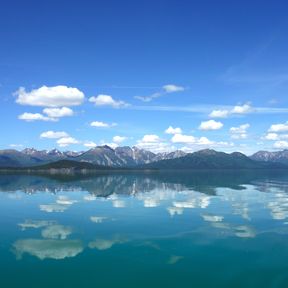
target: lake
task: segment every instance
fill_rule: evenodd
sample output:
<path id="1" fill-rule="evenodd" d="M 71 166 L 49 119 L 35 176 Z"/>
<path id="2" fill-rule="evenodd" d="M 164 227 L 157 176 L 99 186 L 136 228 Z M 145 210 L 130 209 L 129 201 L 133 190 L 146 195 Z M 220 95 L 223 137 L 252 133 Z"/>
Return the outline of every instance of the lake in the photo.
<path id="1" fill-rule="evenodd" d="M 288 173 L 284 171 L 223 171 L 179 172 L 130 173 L 118 173 L 51 175 L 0 174 L 0 262 L 1 268 L 0 287 L 127 287 L 234 287 L 288 287 Z"/>

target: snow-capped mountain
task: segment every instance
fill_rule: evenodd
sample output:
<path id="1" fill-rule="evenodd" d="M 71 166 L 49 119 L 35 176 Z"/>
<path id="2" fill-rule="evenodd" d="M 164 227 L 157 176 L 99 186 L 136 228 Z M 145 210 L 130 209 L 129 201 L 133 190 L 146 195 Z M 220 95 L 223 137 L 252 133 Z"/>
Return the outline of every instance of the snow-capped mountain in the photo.
<path id="1" fill-rule="evenodd" d="M 0 150 L 0 167 L 21 167 L 39 165 L 53 162 L 61 160 L 71 160 L 90 163 L 100 165 L 118 167 L 128 167 L 149 163 L 160 160 L 172 159 L 186 155 L 186 153 L 182 151 L 177 151 L 166 153 L 160 153 L 156 154 L 150 151 L 133 147 L 126 146 L 122 147 L 118 147 L 114 149 L 106 145 L 102 146 L 98 146 L 89 150 L 84 152 L 66 151 L 63 152 L 57 149 L 47 150 L 38 150 L 34 148 L 27 148 L 21 151 L 13 150 Z"/>
<path id="2" fill-rule="evenodd" d="M 273 162 L 277 162 L 281 163 L 288 164 L 288 151 L 287 149 L 285 150 L 272 152 L 266 151 L 259 151 L 252 155 L 250 158 L 257 161 Z"/>
<path id="3" fill-rule="evenodd" d="M 32 148 L 27 148 L 21 151 L 10 149 L 4 150 L 0 150 L 0 167 L 22 167 L 37 166 L 61 160 L 70 160 L 89 163 L 96 165 L 116 167 L 131 167 L 139 165 L 144 167 L 146 165 L 160 161 L 161 162 L 175 159 L 177 163 L 186 160 L 183 158 L 191 159 L 192 153 L 188 153 L 178 150 L 172 152 L 160 153 L 156 153 L 135 147 L 123 146 L 125 147 L 118 147 L 114 149 L 106 145 L 96 147 L 84 152 L 66 151 L 63 152 L 57 149 L 49 150 L 39 150 Z M 288 150 L 282 150 L 284 151 L 274 152 L 260 151 L 249 157 L 251 161 L 273 162 L 277 163 L 288 164 Z M 219 152 L 209 149 L 205 149 L 194 153 L 193 154 L 195 159 L 203 159 L 209 157 L 219 157 L 222 159 L 226 154 L 223 152 Z M 235 152 L 230 154 L 229 158 L 244 161 L 248 163 L 247 156 L 238 152 Z"/>

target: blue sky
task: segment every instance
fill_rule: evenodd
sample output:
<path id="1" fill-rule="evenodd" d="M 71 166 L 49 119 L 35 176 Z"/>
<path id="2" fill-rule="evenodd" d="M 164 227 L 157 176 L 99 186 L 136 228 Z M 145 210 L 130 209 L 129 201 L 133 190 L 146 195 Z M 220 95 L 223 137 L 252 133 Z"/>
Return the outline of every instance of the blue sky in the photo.
<path id="1" fill-rule="evenodd" d="M 1 1 L 0 18 L 0 121 L 1 149 L 31 147 L 42 149 L 85 150 L 97 145 L 108 143 L 113 146 L 134 145 L 157 152 L 178 149 L 192 151 L 208 148 L 225 151 L 241 151 L 248 154 L 258 150 L 280 150 L 288 147 L 288 56 L 288 34 L 287 1 L 202 1 L 150 0 L 118 1 L 114 0 L 100 1 L 19 1 Z"/>

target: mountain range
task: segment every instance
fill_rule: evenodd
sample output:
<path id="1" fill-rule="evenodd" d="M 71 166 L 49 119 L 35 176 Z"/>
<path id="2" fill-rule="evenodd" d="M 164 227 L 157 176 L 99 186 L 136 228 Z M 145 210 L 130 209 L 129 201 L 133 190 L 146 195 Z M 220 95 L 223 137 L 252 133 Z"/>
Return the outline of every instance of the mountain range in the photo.
<path id="1" fill-rule="evenodd" d="M 43 165 L 61 160 L 67 160 L 90 163 L 96 165 L 116 167 L 133 167 L 158 161 L 177 158 L 186 155 L 186 153 L 182 151 L 177 151 L 165 153 L 155 153 L 135 147 L 130 147 L 126 146 L 113 149 L 106 145 L 102 146 L 98 146 L 87 151 L 78 152 L 68 151 L 63 152 L 56 149 L 50 150 L 37 150 L 33 148 L 27 148 L 21 151 L 10 149 L 4 150 L 0 150 L 0 167 L 26 167 Z"/>
<path id="2" fill-rule="evenodd" d="M 173 152 L 161 153 L 156 153 L 135 147 L 130 147 L 126 146 L 113 149 L 105 144 L 104 146 L 98 146 L 87 151 L 78 152 L 70 151 L 60 151 L 56 149 L 50 150 L 37 150 L 33 148 L 27 148 L 21 151 L 10 149 L 4 150 L 0 150 L 0 168 L 13 168 L 34 167 L 46 169 L 51 168 L 60 168 L 77 167 L 77 169 L 101 169 L 106 167 L 119 168 L 124 168 L 159 169 L 246 169 L 269 168 L 281 168 L 288 167 L 288 150 L 285 150 L 276 152 L 260 151 L 254 154 L 249 157 L 239 152 L 228 153 L 220 152 L 210 149 L 205 149 L 192 153 L 188 153 L 178 150 Z"/>

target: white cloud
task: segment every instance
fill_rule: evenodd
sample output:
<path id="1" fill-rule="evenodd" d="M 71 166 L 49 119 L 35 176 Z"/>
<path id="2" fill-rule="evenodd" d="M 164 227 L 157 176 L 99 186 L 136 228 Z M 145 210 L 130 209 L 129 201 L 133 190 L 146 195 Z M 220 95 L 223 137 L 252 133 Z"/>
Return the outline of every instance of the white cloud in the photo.
<path id="1" fill-rule="evenodd" d="M 58 121 L 58 119 L 49 117 L 47 117 L 39 113 L 28 113 L 26 112 L 18 116 L 19 121 L 20 120 L 23 120 L 28 122 L 39 121 Z"/>
<path id="2" fill-rule="evenodd" d="M 172 137 L 171 141 L 174 143 L 187 143 L 192 144 L 196 143 L 197 138 L 191 135 L 176 134 Z"/>
<path id="3" fill-rule="evenodd" d="M 215 142 L 209 140 L 209 139 L 205 137 L 201 137 L 197 140 L 197 144 L 200 145 L 211 145 Z"/>
<path id="4" fill-rule="evenodd" d="M 164 141 L 162 141 L 158 135 L 152 134 L 146 134 L 148 135 L 144 135 L 142 139 L 137 141 L 137 142 L 136 146 L 141 149 L 143 149 L 154 152 L 155 153 L 161 152 L 165 152 L 175 150 L 175 147 L 171 146 L 170 143 L 168 143 Z"/>
<path id="5" fill-rule="evenodd" d="M 171 138 L 172 143 L 192 144 L 199 145 L 211 145 L 215 142 L 210 141 L 208 138 L 204 137 L 197 138 L 191 135 L 176 134 Z"/>
<path id="6" fill-rule="evenodd" d="M 225 118 L 231 115 L 240 114 L 246 114 L 252 112 L 253 110 L 250 104 L 248 103 L 247 103 L 243 105 L 237 105 L 232 108 L 233 109 L 227 110 L 228 109 L 220 110 L 213 110 L 209 115 L 209 117 L 214 118 Z"/>
<path id="7" fill-rule="evenodd" d="M 74 113 L 73 110 L 67 107 L 63 107 L 61 108 L 45 108 L 43 111 L 44 114 L 48 115 L 48 117 L 55 118 L 65 117 L 69 116 L 73 116 Z"/>
<path id="8" fill-rule="evenodd" d="M 23 120 L 28 122 L 37 121 L 54 121 L 54 122 L 58 121 L 58 118 L 62 117 L 71 116 L 74 114 L 73 110 L 67 107 L 64 107 L 60 108 L 45 108 L 42 112 L 48 116 L 44 116 L 43 114 L 37 113 L 28 113 L 26 112 L 18 116 L 18 119 Z"/>
<path id="9" fill-rule="evenodd" d="M 182 132 L 181 128 L 177 127 L 178 128 L 174 128 L 171 126 L 169 126 L 165 131 L 166 134 L 181 134 Z"/>
<path id="10" fill-rule="evenodd" d="M 149 96 L 134 96 L 134 98 L 140 100 L 144 102 L 149 102 L 156 98 L 158 98 L 162 96 L 162 94 L 158 92 L 156 93 L 155 93 Z"/>
<path id="11" fill-rule="evenodd" d="M 276 133 L 267 133 L 264 137 L 264 139 L 269 140 L 274 140 L 272 141 L 279 140 L 279 135 Z"/>
<path id="12" fill-rule="evenodd" d="M 127 139 L 127 137 L 123 136 L 114 136 L 113 138 L 113 142 L 118 143 L 118 144 L 121 143 Z"/>
<path id="13" fill-rule="evenodd" d="M 72 137 L 62 137 L 64 138 L 59 138 L 61 139 L 57 140 L 57 144 L 61 147 L 66 147 L 72 144 L 79 144 L 79 141 Z"/>
<path id="14" fill-rule="evenodd" d="M 275 124 L 271 125 L 268 131 L 269 132 L 274 132 L 278 133 L 283 132 L 288 132 L 288 120 L 286 123 L 280 124 Z"/>
<path id="15" fill-rule="evenodd" d="M 90 126 L 94 127 L 103 128 L 107 128 L 117 126 L 117 125 L 118 124 L 114 123 L 111 124 L 100 121 L 94 121 L 90 123 Z"/>
<path id="16" fill-rule="evenodd" d="M 129 104 L 123 101 L 119 100 L 118 101 L 113 99 L 112 96 L 108 95 L 105 95 L 101 94 L 97 96 L 93 96 L 89 98 L 89 101 L 93 103 L 97 106 L 110 106 L 114 108 L 120 108 L 129 106 Z"/>
<path id="17" fill-rule="evenodd" d="M 9 147 L 14 148 L 22 148 L 23 146 L 23 144 L 10 144 Z"/>
<path id="18" fill-rule="evenodd" d="M 183 91 L 185 90 L 185 88 L 181 86 L 179 86 L 172 84 L 167 84 L 169 85 L 165 85 L 162 87 L 166 93 L 171 93 Z"/>
<path id="19" fill-rule="evenodd" d="M 98 145 L 94 142 L 92 141 L 88 141 L 83 144 L 83 145 L 88 148 L 94 148 Z"/>
<path id="20" fill-rule="evenodd" d="M 247 130 L 250 126 L 250 124 L 246 123 L 247 124 L 243 124 L 238 127 L 232 127 L 230 128 L 231 138 L 236 139 L 246 139 L 247 137 Z"/>
<path id="21" fill-rule="evenodd" d="M 217 147 L 219 148 L 226 147 L 230 147 L 234 146 L 234 143 L 221 141 L 219 142 L 212 141 L 205 137 L 202 137 L 198 138 L 191 135 L 176 134 L 172 137 L 171 142 L 174 143 L 179 143 L 187 145 L 179 149 L 185 152 L 189 153 L 199 149 L 199 146 L 207 147 L 207 148 L 211 147 L 213 148 Z"/>
<path id="22" fill-rule="evenodd" d="M 235 106 L 231 111 L 230 113 L 233 114 L 245 114 L 251 112 L 252 109 L 250 105 L 249 104 L 245 104 L 241 106 L 239 105 Z"/>
<path id="23" fill-rule="evenodd" d="M 176 148 L 168 143 L 164 142 L 145 142 L 137 141 L 139 142 L 135 145 L 140 149 L 142 149 L 150 151 L 156 153 L 168 152 L 171 151 L 176 150 Z"/>
<path id="24" fill-rule="evenodd" d="M 288 148 L 288 142 L 286 141 L 276 141 L 273 146 L 275 148 L 280 149 L 284 149 Z"/>
<path id="25" fill-rule="evenodd" d="M 61 131 L 47 131 L 42 133 L 41 132 L 40 138 L 43 138 L 56 139 L 69 137 L 69 134 L 67 132 Z"/>
<path id="26" fill-rule="evenodd" d="M 113 149 L 117 148 L 119 145 L 117 143 L 113 143 L 112 141 L 112 143 L 106 142 L 102 142 L 101 145 L 105 145 L 108 146 Z"/>
<path id="27" fill-rule="evenodd" d="M 213 110 L 209 115 L 209 117 L 214 118 L 224 118 L 228 117 L 229 113 L 229 111 L 227 110 Z"/>
<path id="28" fill-rule="evenodd" d="M 178 86 L 173 84 L 170 84 L 162 86 L 162 91 L 157 92 L 152 94 L 153 95 L 145 96 L 136 96 L 133 98 L 140 100 L 144 102 L 149 102 L 156 98 L 158 98 L 166 94 L 178 92 L 186 90 L 185 89 L 185 88 L 181 86 Z"/>
<path id="29" fill-rule="evenodd" d="M 37 89 L 35 89 L 29 92 L 26 92 L 25 88 L 21 87 L 14 93 L 17 97 L 16 103 L 23 105 L 38 106 L 51 107 L 72 106 L 81 105 L 84 99 L 84 95 L 81 91 L 76 88 L 69 87 L 61 85 L 52 87 L 43 86 Z"/>
<path id="30" fill-rule="evenodd" d="M 282 134 L 272 133 L 270 132 L 266 134 L 262 139 L 264 138 L 266 140 L 270 140 L 274 141 L 279 140 L 288 139 L 288 134 Z"/>
<path id="31" fill-rule="evenodd" d="M 160 137 L 158 135 L 152 134 L 146 134 L 148 135 L 144 135 L 141 141 L 143 142 L 150 143 L 150 142 L 155 143 L 160 142 Z"/>
<path id="32" fill-rule="evenodd" d="M 223 123 L 215 121 L 216 120 L 209 120 L 207 121 L 201 122 L 200 126 L 199 127 L 200 130 L 218 130 L 222 128 L 223 127 Z"/>

